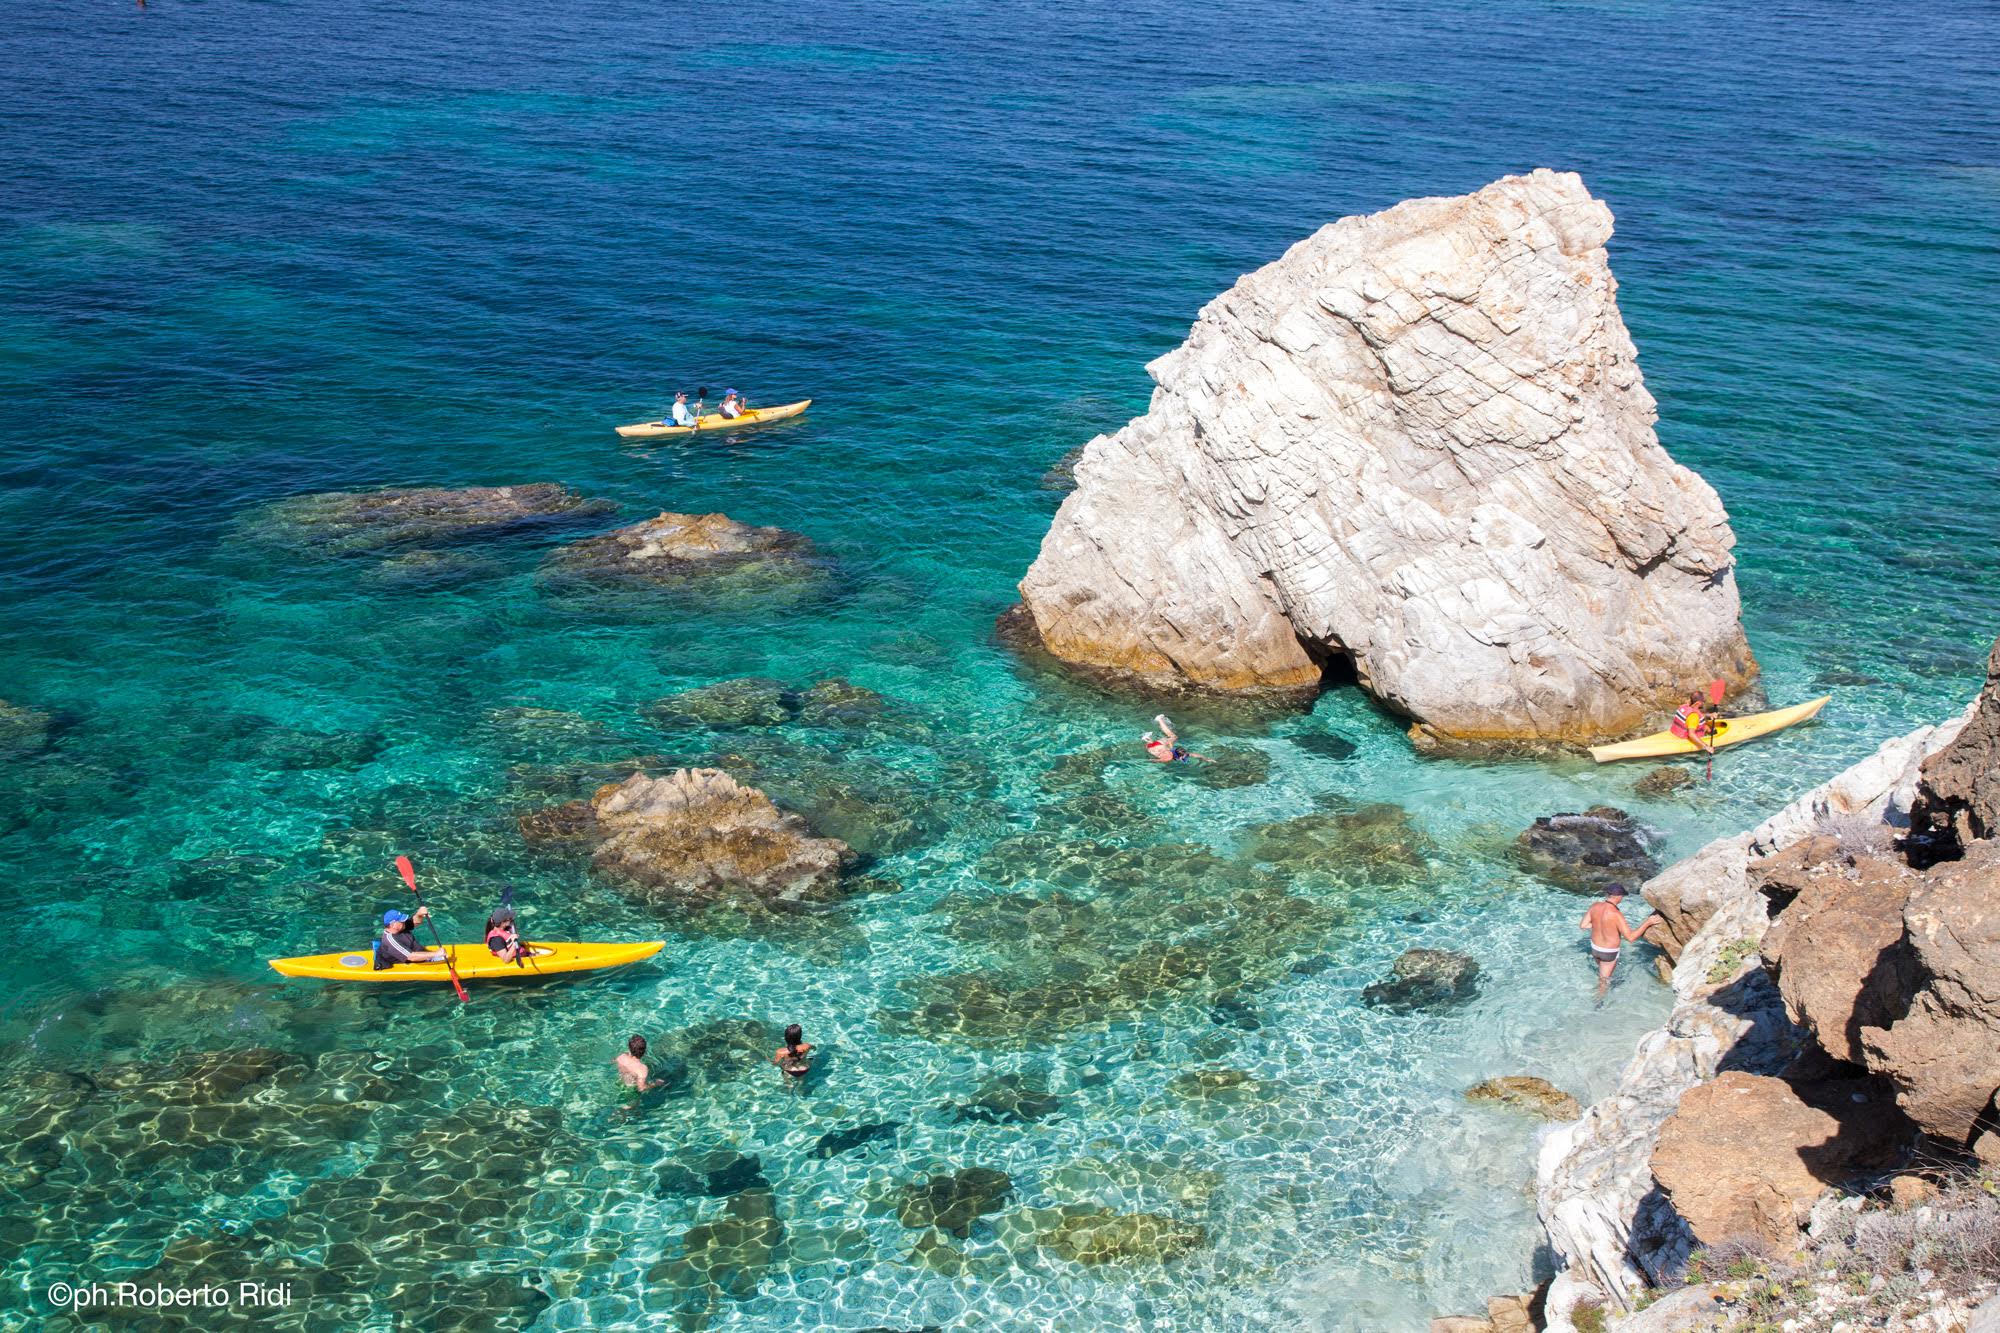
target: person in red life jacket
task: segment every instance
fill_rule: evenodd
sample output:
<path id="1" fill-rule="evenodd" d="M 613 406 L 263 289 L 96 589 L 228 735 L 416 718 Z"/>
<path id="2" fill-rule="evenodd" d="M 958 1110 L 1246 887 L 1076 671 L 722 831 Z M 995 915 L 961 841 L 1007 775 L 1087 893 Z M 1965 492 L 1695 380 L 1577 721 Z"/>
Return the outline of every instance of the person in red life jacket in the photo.
<path id="1" fill-rule="evenodd" d="M 1704 713 L 1702 696 L 1691 692 L 1686 703 L 1676 710 L 1670 730 L 1675 736 L 1689 740 L 1711 755 L 1714 751 L 1713 737 L 1715 730 L 1715 720 Z"/>
<path id="2" fill-rule="evenodd" d="M 1183 747 L 1178 743 L 1178 737 L 1165 715 L 1161 714 L 1154 719 L 1162 734 L 1158 739 L 1151 730 L 1142 735 L 1142 742 L 1149 756 L 1158 763 L 1186 762 L 1191 759 L 1203 762 L 1213 762 L 1207 758 Z"/>
<path id="3" fill-rule="evenodd" d="M 519 961 L 524 951 L 515 929 L 515 914 L 513 908 L 504 906 L 497 909 L 490 915 L 486 926 L 484 938 L 489 951 L 503 961 Z"/>

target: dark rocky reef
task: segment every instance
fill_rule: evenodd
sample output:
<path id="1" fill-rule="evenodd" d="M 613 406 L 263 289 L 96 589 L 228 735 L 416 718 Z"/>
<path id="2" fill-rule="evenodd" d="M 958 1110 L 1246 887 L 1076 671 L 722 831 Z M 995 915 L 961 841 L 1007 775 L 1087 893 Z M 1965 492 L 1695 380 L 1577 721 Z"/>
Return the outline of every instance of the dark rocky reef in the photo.
<path id="1" fill-rule="evenodd" d="M 702 610 L 725 608 L 736 600 L 763 605 L 817 596 L 826 590 L 831 568 L 805 536 L 780 528 L 747 525 L 718 513 L 700 515 L 664 512 L 655 518 L 556 549 L 544 567 L 544 582 L 553 594 L 586 598 L 608 595 L 616 606 L 628 605 L 630 593 L 655 600 L 664 595 L 678 604 L 693 596 Z"/>
<path id="2" fill-rule="evenodd" d="M 1647 832 L 1623 810 L 1603 805 L 1579 813 L 1562 813 L 1538 818 L 1516 841 L 1516 856 L 1524 869 L 1555 886 L 1583 894 L 1599 894 L 1614 881 L 1634 889 L 1661 869 L 1650 852 Z"/>
<path id="3" fill-rule="evenodd" d="M 1283 878 L 1191 845 L 1126 847 L 1036 831 L 995 843 L 979 864 L 979 874 L 991 883 L 1023 886 L 1020 891 L 988 897 L 956 896 L 941 903 L 942 929 L 987 953 L 991 965 L 957 973 L 908 979 L 901 986 L 912 1006 L 881 1015 L 892 1029 L 983 1045 L 1031 1044 L 1056 1034 L 1131 1018 L 1182 999 L 1212 1005 L 1220 995 L 1245 996 L 1288 975 L 1292 963 L 1323 948 L 1344 917 L 1335 907 L 1288 892 Z"/>
<path id="4" fill-rule="evenodd" d="M 935 1228 L 962 1239 L 969 1238 L 973 1224 L 981 1217 L 998 1212 L 1012 1195 L 1013 1183 L 1005 1172 L 979 1167 L 969 1167 L 904 1187 L 895 1211 L 903 1226 L 913 1229 Z"/>
<path id="5" fill-rule="evenodd" d="M 1366 987 L 1361 994 L 1364 1002 L 1391 1012 L 1405 1014 L 1451 1007 L 1470 999 L 1477 991 L 1478 962 L 1463 954 L 1446 950 L 1411 948 L 1398 957 L 1389 976 Z"/>
<path id="6" fill-rule="evenodd" d="M 439 545 L 601 517 L 615 511 L 610 502 L 588 499 L 556 483 L 455 489 L 417 488 L 309 494 L 278 501 L 249 516 L 243 534 L 257 544 L 282 548 L 309 557 L 384 553 L 410 547 Z"/>

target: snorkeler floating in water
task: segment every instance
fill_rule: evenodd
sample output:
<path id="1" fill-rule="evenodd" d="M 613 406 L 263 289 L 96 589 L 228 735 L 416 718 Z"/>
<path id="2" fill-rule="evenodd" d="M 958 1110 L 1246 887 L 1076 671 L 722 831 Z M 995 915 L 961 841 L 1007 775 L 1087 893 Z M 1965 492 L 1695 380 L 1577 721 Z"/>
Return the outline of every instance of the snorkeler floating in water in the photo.
<path id="1" fill-rule="evenodd" d="M 773 1061 L 789 1078 L 802 1079 L 810 1070 L 812 1045 L 803 1042 L 801 1025 L 791 1024 L 784 1031 L 785 1045 L 774 1052 Z"/>
<path id="2" fill-rule="evenodd" d="M 1160 713 L 1154 719 L 1164 738 L 1156 738 L 1151 730 L 1143 734 L 1142 741 L 1150 757 L 1160 763 L 1184 762 L 1191 759 L 1206 763 L 1213 762 L 1209 758 L 1182 747 L 1178 742 L 1178 737 L 1166 716 Z"/>

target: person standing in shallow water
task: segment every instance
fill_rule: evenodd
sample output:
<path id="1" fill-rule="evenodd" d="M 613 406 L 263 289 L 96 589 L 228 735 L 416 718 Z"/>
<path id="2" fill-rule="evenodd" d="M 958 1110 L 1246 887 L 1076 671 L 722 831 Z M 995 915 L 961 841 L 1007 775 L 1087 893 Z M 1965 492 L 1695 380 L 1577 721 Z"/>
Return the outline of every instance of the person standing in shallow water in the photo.
<path id="1" fill-rule="evenodd" d="M 1597 998 L 1601 1001 L 1606 993 L 1624 943 L 1634 943 L 1662 919 L 1657 912 L 1650 915 L 1636 930 L 1629 926 L 1621 908 L 1626 891 L 1623 884 L 1614 882 L 1606 886 L 1605 897 L 1588 908 L 1580 924 L 1580 929 L 1590 932 L 1590 949 L 1598 970 Z"/>
<path id="2" fill-rule="evenodd" d="M 812 1045 L 803 1041 L 801 1025 L 791 1023 L 784 1031 L 784 1045 L 774 1053 L 773 1061 L 791 1080 L 803 1079 L 810 1070 Z"/>

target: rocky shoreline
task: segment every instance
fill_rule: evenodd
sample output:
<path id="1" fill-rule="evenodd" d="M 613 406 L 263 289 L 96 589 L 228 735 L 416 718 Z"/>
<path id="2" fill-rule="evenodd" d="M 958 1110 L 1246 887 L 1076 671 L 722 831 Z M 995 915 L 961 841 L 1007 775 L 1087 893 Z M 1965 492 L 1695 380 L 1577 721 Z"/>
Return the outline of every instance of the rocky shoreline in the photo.
<path id="1" fill-rule="evenodd" d="M 1539 1214 L 1559 1269 L 1546 1296 L 1546 1327 L 1558 1333 L 1610 1326 L 1636 1330 L 1725 1327 L 1726 1303 L 1715 1296 L 1651 1305 L 1661 1290 L 1689 1282 L 1691 1256 L 1731 1245 L 1774 1257 L 1797 1249 L 1803 1226 L 1822 1227 L 1830 1189 L 1858 1200 L 1875 1190 L 1894 1208 L 1926 1199 L 1936 1188 L 1912 1170 L 1926 1164 L 1945 1177 L 2000 1168 L 1994 1101 L 2000 1080 L 2000 876 L 2000 741 L 2000 643 L 1983 694 L 1961 717 L 1904 735 L 1745 833 L 1717 840 L 1646 882 L 1643 893 L 1663 919 L 1677 1005 L 1666 1024 L 1643 1039 L 1614 1092 L 1541 1139 L 1537 1172 Z"/>

